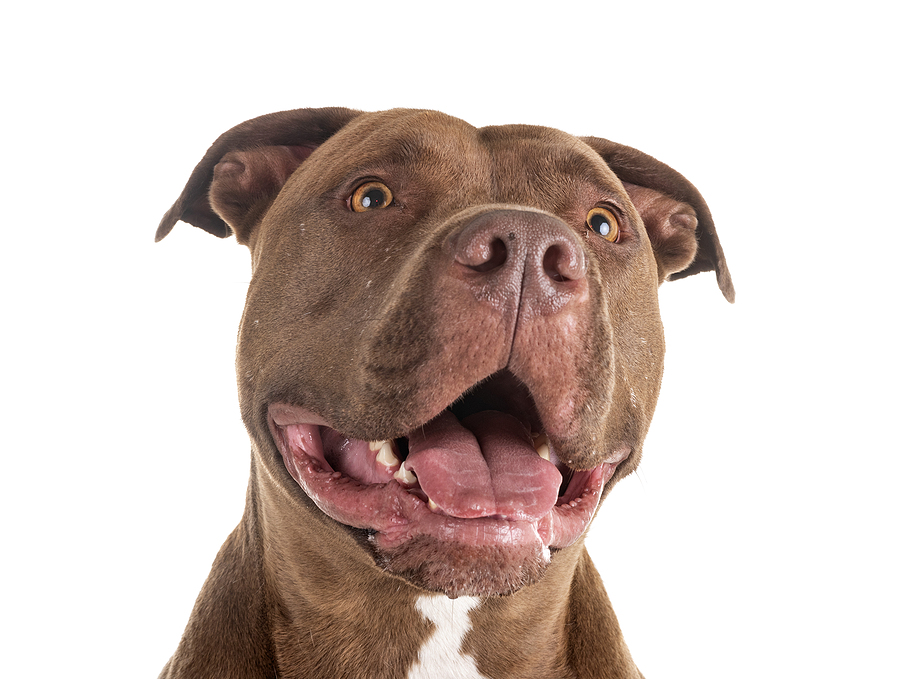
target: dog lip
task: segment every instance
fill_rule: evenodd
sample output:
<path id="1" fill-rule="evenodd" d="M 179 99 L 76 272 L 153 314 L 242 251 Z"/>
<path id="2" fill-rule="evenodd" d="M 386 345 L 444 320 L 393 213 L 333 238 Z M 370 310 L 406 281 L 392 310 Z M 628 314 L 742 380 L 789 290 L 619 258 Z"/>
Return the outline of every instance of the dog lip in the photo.
<path id="1" fill-rule="evenodd" d="M 287 470 L 305 493 L 327 515 L 348 527 L 375 531 L 372 541 L 375 545 L 400 543 L 419 535 L 444 535 L 464 544 L 480 544 L 513 539 L 513 535 L 538 535 L 544 548 L 563 548 L 575 542 L 586 529 L 600 502 L 605 486 L 620 464 L 632 451 L 627 445 L 617 449 L 595 468 L 573 474 L 566 491 L 546 514 L 528 519 L 493 516 L 465 519 L 444 515 L 429 508 L 427 500 L 394 480 L 366 484 L 331 468 L 321 451 L 320 427 L 329 427 L 329 423 L 320 416 L 304 408 L 278 403 L 269 405 L 269 427 Z M 292 445 L 288 430 L 297 426 L 307 442 L 319 441 L 306 446 Z M 523 534 L 524 526 L 532 526 Z"/>
<path id="2" fill-rule="evenodd" d="M 314 412 L 299 406 L 292 406 L 281 403 L 274 403 L 268 406 L 268 413 L 272 421 L 279 427 L 284 427 L 292 425 L 318 425 L 333 428 L 331 424 L 323 418 Z"/>
<path id="3" fill-rule="evenodd" d="M 617 466 L 627 459 L 633 450 L 633 447 L 629 445 L 623 444 L 614 450 L 613 452 L 606 456 L 601 464 Z"/>

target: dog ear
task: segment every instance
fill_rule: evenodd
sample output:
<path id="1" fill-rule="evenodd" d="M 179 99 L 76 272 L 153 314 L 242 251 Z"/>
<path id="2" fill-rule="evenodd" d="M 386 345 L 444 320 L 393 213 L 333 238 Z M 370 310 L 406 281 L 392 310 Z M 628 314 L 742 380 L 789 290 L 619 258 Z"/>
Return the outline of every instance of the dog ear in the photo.
<path id="1" fill-rule="evenodd" d="M 293 172 L 317 147 L 361 113 L 344 107 L 286 111 L 265 115 L 245 122 L 227 131 L 216 140 L 195 168 L 180 196 L 163 217 L 156 232 L 156 242 L 167 236 L 179 219 L 222 238 L 235 232 L 239 241 L 246 245 L 251 225 L 258 219 Z"/>
<path id="2" fill-rule="evenodd" d="M 583 136 L 582 140 L 594 149 L 620 179 L 639 213 L 652 243 L 659 270 L 660 280 L 674 280 L 705 271 L 715 271 L 719 288 L 729 302 L 734 302 L 735 292 L 731 278 L 709 209 L 699 191 L 686 179 L 673 169 L 641 151 L 600 138 Z"/>

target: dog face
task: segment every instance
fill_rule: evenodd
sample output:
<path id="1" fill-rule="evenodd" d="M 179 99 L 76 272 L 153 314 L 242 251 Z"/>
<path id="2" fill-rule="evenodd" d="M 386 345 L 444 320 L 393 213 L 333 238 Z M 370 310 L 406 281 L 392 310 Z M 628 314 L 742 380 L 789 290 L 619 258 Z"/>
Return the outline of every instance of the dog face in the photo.
<path id="1" fill-rule="evenodd" d="M 675 172 L 641 153 L 596 138 L 579 139 L 549 128 L 518 126 L 477 128 L 437 112 L 400 110 L 374 114 L 328 109 L 275 114 L 240 125 L 216 142 L 160 228 L 161 236 L 179 217 L 224 236 L 231 230 L 252 251 L 253 273 L 240 330 L 237 367 L 242 414 L 260 461 L 306 512 L 322 512 L 351 535 L 379 567 L 418 586 L 450 595 L 509 593 L 541 578 L 554 552 L 579 542 L 606 491 L 636 467 L 661 384 L 664 344 L 656 290 L 671 274 L 716 268 L 726 297 L 731 285 L 706 207 L 696 190 Z"/>

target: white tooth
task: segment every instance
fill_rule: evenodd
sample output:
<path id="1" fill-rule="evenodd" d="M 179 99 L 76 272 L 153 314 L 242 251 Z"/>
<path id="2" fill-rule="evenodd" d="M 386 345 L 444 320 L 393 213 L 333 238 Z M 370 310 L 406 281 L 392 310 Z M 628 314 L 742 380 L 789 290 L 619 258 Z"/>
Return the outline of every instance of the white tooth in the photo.
<path id="1" fill-rule="evenodd" d="M 394 478 L 402 484 L 410 487 L 418 484 L 417 478 L 413 472 L 406 469 L 404 461 L 400 466 L 397 472 L 394 473 Z"/>
<path id="2" fill-rule="evenodd" d="M 428 504 L 429 508 L 433 511 L 435 511 L 439 509 L 438 505 L 430 498 L 429 497 Z"/>
<path id="3" fill-rule="evenodd" d="M 369 441 L 368 446 L 369 444 L 370 451 L 380 450 L 387 441 L 379 440 L 374 441 Z"/>
<path id="4" fill-rule="evenodd" d="M 539 434 L 533 435 L 533 446 L 540 457 L 550 462 L 550 454 L 549 441 L 546 434 L 541 433 Z"/>
<path id="5" fill-rule="evenodd" d="M 400 463 L 400 461 L 393 452 L 391 441 L 381 441 L 376 443 L 381 443 L 378 454 L 376 456 L 376 461 L 388 468 L 396 466 Z M 371 448 L 372 444 L 370 442 L 370 449 L 375 449 Z"/>

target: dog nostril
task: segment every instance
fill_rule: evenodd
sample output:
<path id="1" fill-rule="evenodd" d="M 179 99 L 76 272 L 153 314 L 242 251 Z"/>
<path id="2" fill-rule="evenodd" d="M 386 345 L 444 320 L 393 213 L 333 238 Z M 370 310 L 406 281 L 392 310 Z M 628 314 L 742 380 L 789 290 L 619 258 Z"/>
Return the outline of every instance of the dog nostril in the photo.
<path id="1" fill-rule="evenodd" d="M 463 256 L 458 257 L 458 261 L 473 271 L 481 273 L 489 272 L 501 267 L 505 264 L 507 257 L 507 247 L 503 240 L 499 238 L 494 238 L 490 242 L 467 248 Z"/>
<path id="2" fill-rule="evenodd" d="M 585 273 L 584 254 L 570 247 L 555 244 L 546 249 L 543 260 L 543 269 L 546 276 L 557 283 L 584 278 Z"/>

